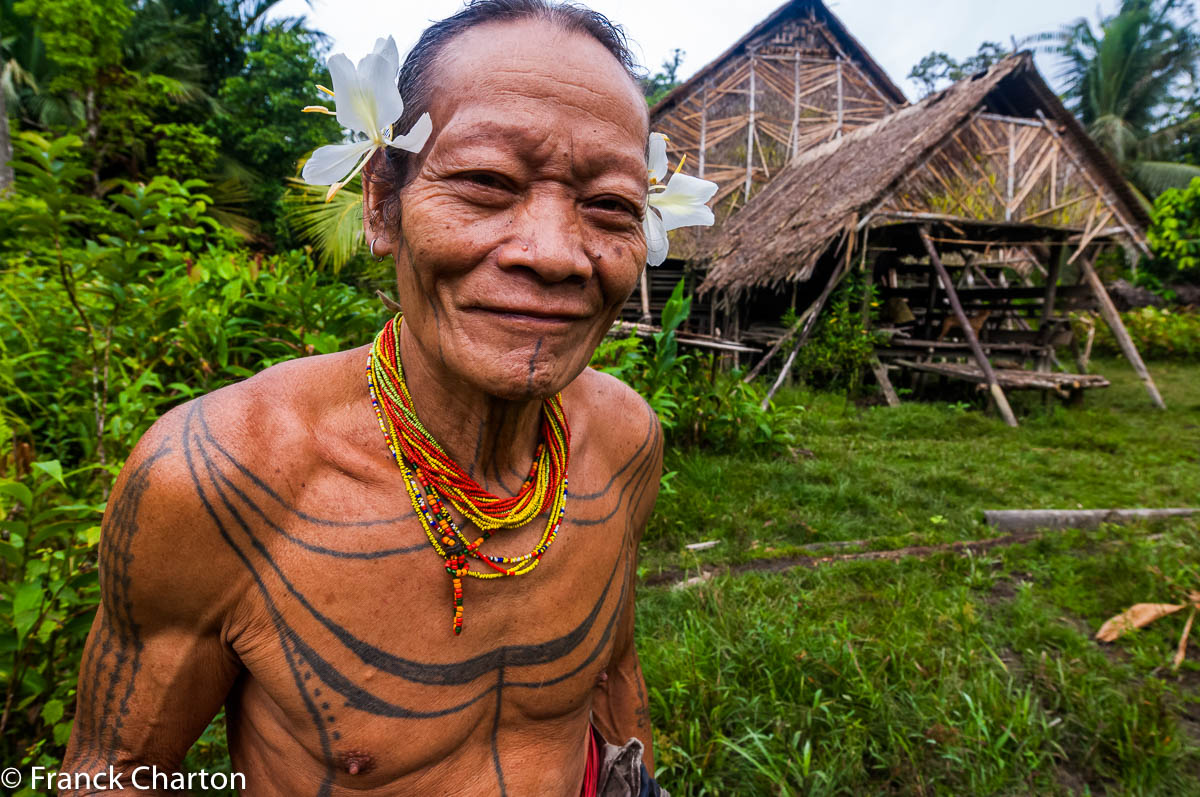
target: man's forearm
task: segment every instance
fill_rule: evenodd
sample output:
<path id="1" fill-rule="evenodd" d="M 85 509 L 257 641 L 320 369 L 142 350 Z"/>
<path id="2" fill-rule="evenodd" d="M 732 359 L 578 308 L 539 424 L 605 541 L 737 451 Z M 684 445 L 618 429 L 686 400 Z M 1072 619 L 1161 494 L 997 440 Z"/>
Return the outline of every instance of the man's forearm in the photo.
<path id="1" fill-rule="evenodd" d="M 644 760 L 648 771 L 653 775 L 653 736 L 644 679 L 636 653 L 632 653 L 621 666 L 611 667 L 600 698 L 593 705 L 593 720 L 601 733 L 610 743 L 622 744 L 630 738 L 635 737 L 642 741 L 644 748 Z"/>

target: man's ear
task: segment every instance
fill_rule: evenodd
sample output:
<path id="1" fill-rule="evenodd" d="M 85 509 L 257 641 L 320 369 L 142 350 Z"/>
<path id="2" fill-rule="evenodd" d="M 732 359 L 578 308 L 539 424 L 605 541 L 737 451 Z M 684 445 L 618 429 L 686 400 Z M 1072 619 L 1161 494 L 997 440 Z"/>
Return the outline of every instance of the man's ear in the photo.
<path id="1" fill-rule="evenodd" d="M 381 169 L 385 168 L 384 161 L 385 153 L 381 150 L 375 152 L 362 170 L 361 179 L 363 194 L 363 224 L 366 243 L 374 248 L 377 240 L 379 253 L 392 248 L 391 232 L 384 222 L 382 202 L 388 190 L 388 186 L 377 178 Z"/>

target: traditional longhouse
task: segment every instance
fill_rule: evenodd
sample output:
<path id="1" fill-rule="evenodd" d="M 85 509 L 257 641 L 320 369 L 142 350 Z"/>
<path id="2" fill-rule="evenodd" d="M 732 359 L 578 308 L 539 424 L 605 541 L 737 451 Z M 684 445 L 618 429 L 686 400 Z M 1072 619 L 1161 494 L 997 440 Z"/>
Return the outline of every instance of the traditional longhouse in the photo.
<path id="1" fill-rule="evenodd" d="M 1050 372 L 1056 347 L 1072 339 L 1064 311 L 1084 299 L 1097 303 L 1158 404 L 1160 398 L 1092 266 L 1096 253 L 1108 245 L 1145 251 L 1146 213 L 1113 166 L 1037 73 L 1029 54 L 1018 54 L 921 102 L 799 154 L 717 231 L 698 240 L 707 273 L 698 291 L 711 299 L 732 339 L 745 339 L 757 326 L 772 329 L 788 305 L 808 312 L 804 322 L 793 329 L 792 352 L 802 343 L 836 283 L 854 268 L 875 285 L 886 317 L 874 319 L 892 335 L 880 352 L 883 363 L 986 383 L 1002 412 L 1011 419 L 1002 387 L 1043 387 L 1066 393 L 1106 383 L 1093 377 Z M 1040 366 L 1037 373 L 1022 369 L 1030 358 Z M 880 365 L 876 373 L 886 386 L 888 372 Z M 1009 368 L 992 367 L 995 359 L 1005 360 Z"/>
<path id="2" fill-rule="evenodd" d="M 910 106 L 901 91 L 820 0 L 791 0 L 652 109 L 652 129 L 667 133 L 672 163 L 686 156 L 686 170 L 719 184 L 713 204 L 717 224 L 709 231 L 681 230 L 671 234 L 671 259 L 647 273 L 622 315 L 627 320 L 653 321 L 681 276 L 696 297 L 686 330 L 713 348 L 742 353 L 774 344 L 760 366 L 789 351 L 785 374 L 839 280 L 856 269 L 877 291 L 880 308 L 863 316 L 887 332 L 890 342 L 880 348 L 876 374 L 888 393 L 888 368 L 928 372 L 986 384 L 1010 421 L 1003 387 L 1037 387 L 1076 397 L 1083 388 L 1107 384 L 1102 377 L 1064 373 L 1055 351 L 1074 340 L 1066 315 L 1074 306 L 1098 305 L 1157 404 L 1162 401 L 1091 265 L 1106 246 L 1144 253 L 1148 215 L 1113 165 L 1039 76 L 1028 53 L 1017 55 Z M 787 330 L 780 321 L 791 308 L 803 321 Z M 1084 371 L 1088 353 L 1080 351 L 1078 371 Z"/>
<path id="3" fill-rule="evenodd" d="M 686 171 L 719 184 L 713 204 L 720 225 L 770 182 L 789 161 L 810 148 L 885 117 L 907 103 L 904 94 L 820 0 L 794 0 L 783 5 L 712 62 L 665 97 L 653 110 L 651 128 L 670 137 L 668 153 L 673 164 L 686 157 Z M 624 314 L 630 320 L 657 313 L 684 272 L 685 263 L 704 253 L 698 235 L 672 234 L 672 260 L 649 273 Z M 701 299 L 693 307 L 693 319 L 710 332 L 709 306 Z"/>

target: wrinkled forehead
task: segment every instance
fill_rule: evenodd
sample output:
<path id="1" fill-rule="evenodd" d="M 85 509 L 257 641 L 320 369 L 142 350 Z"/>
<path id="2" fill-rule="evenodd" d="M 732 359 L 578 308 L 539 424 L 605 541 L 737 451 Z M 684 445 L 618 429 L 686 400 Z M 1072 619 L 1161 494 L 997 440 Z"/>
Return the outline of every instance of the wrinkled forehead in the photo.
<path id="1" fill-rule="evenodd" d="M 522 134 L 516 140 L 544 144 L 568 136 L 574 144 L 608 150 L 616 159 L 636 158 L 639 171 L 645 168 L 644 154 L 648 132 L 648 110 L 641 91 L 615 57 L 600 43 L 584 33 L 565 30 L 551 22 L 528 21 L 516 23 L 494 23 L 473 28 L 450 42 L 439 58 L 430 109 L 436 137 L 444 135 L 455 141 L 466 140 L 506 127 Z"/>

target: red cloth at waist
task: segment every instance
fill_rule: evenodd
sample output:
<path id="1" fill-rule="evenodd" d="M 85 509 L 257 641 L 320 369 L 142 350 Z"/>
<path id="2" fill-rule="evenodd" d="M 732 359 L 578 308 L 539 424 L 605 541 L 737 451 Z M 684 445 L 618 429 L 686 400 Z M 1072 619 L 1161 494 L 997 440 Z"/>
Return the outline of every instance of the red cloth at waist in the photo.
<path id="1" fill-rule="evenodd" d="M 584 778 L 580 797 L 596 797 L 598 793 L 601 756 L 601 748 L 597 732 L 589 723 L 588 732 L 587 752 Z"/>

